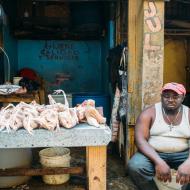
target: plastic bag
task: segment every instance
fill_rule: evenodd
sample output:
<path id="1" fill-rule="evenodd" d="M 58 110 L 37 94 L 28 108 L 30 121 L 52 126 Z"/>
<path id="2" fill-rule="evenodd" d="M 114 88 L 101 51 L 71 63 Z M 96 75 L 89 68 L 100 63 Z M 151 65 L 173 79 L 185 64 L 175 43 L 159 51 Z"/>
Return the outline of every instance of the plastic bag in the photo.
<path id="1" fill-rule="evenodd" d="M 127 102 L 128 96 L 127 87 L 128 83 L 127 70 L 127 48 L 124 48 L 122 54 L 122 56 L 120 62 L 119 75 L 121 83 L 121 88 L 120 86 L 121 90 L 120 88 L 121 93 L 119 105 L 118 113 L 120 120 L 122 117 L 126 117 L 127 113 L 127 108 L 128 100 Z"/>
<path id="2" fill-rule="evenodd" d="M 15 85 L 0 85 L 0 94 L 2 95 L 6 95 L 16 92 L 20 87 L 21 89 L 21 86 Z"/>

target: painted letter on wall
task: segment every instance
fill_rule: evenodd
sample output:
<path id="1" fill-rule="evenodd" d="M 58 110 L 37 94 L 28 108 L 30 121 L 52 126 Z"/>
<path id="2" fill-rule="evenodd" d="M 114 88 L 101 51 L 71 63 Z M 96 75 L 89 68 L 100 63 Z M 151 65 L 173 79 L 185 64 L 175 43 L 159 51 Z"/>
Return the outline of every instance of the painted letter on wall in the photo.
<path id="1" fill-rule="evenodd" d="M 159 101 L 160 97 L 160 90 L 162 86 L 163 82 L 163 68 L 164 46 L 164 1 L 162 0 L 147 0 L 145 1 L 144 2 L 144 34 L 143 57 L 143 63 L 142 86 L 142 101 L 143 105 L 141 106 L 145 107 Z"/>

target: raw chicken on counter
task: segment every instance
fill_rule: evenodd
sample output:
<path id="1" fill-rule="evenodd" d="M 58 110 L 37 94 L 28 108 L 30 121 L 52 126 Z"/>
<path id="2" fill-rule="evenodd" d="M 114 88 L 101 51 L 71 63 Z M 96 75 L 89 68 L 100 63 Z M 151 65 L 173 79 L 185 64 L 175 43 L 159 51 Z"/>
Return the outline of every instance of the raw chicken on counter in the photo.
<path id="1" fill-rule="evenodd" d="M 106 118 L 103 117 L 98 111 L 95 107 L 95 101 L 90 99 L 88 100 L 86 100 L 81 104 L 76 107 L 78 117 L 80 122 L 86 122 L 90 125 L 97 127 L 100 127 L 100 124 L 105 124 L 106 122 Z"/>
<path id="2" fill-rule="evenodd" d="M 7 107 L 3 107 L 0 111 L 0 131 L 5 131 L 9 132 L 12 130 L 16 131 L 20 128 L 25 128 L 31 135 L 34 128 L 42 128 L 50 130 L 55 130 L 61 128 L 59 127 L 71 128 L 81 122 L 86 122 L 90 125 L 92 125 L 96 127 L 100 127 L 100 124 L 106 124 L 106 119 L 98 111 L 95 107 L 95 100 L 86 100 L 81 104 L 73 108 L 69 108 L 69 105 L 64 92 L 63 93 L 65 101 L 65 104 L 60 103 L 56 103 L 56 102 L 51 95 L 48 95 L 50 105 L 42 105 L 38 104 L 34 101 L 29 104 L 21 102 L 15 106 L 13 104 L 9 104 Z"/>

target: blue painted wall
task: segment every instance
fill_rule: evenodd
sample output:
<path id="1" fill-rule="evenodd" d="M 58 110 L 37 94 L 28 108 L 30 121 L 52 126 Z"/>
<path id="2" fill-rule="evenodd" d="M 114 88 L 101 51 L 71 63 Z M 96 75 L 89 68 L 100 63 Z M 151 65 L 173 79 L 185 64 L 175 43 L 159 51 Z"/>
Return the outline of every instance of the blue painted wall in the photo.
<path id="1" fill-rule="evenodd" d="M 102 85 L 103 84 L 102 77 L 102 72 L 101 41 L 48 41 L 40 40 L 36 41 L 24 40 L 18 40 L 18 69 L 25 67 L 31 68 L 37 71 L 45 80 L 49 90 L 61 88 L 67 92 L 103 92 Z M 70 75 L 70 80 L 66 80 L 61 82 L 57 81 L 56 74 L 63 75 L 61 74 Z"/>
<path id="2" fill-rule="evenodd" d="M 34 69 L 36 71 L 45 79 L 47 90 L 51 91 L 54 89 L 63 88 L 67 93 L 84 92 L 100 92 L 107 93 L 109 92 L 108 71 L 108 65 L 106 59 L 109 47 L 114 37 L 109 26 L 107 28 L 106 36 L 100 40 L 86 41 L 77 41 L 59 40 L 55 41 L 35 40 L 18 40 L 12 37 L 9 32 L 9 25 L 4 26 L 4 46 L 9 55 L 11 64 L 11 77 L 17 74 L 18 70 L 27 67 Z M 86 26 L 86 24 L 93 24 L 101 26 L 104 21 L 100 19 L 104 16 L 102 6 L 103 5 L 96 2 L 92 3 L 86 3 L 82 3 L 72 4 L 71 8 L 74 13 L 72 19 L 76 27 Z M 60 76 L 67 75 L 71 77 L 69 80 L 60 80 L 61 77 L 57 77 L 58 73 Z M 11 0 L 8 0 L 7 5 L 13 5 Z M 83 14 L 84 14 L 83 19 L 76 16 Z M 9 11 L 13 14 L 11 18 L 15 17 L 13 13 L 15 11 Z M 81 9 L 83 13 L 79 13 Z"/>

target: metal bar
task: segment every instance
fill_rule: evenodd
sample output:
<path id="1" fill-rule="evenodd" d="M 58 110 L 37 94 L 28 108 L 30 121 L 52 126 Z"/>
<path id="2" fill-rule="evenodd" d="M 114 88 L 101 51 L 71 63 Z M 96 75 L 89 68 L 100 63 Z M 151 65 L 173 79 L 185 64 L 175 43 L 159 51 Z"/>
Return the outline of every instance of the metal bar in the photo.
<path id="1" fill-rule="evenodd" d="M 0 176 L 33 176 L 50 175 L 67 174 L 83 174 L 85 170 L 84 171 L 84 167 L 56 167 L 52 168 L 18 168 L 4 169 L 0 169 Z"/>
<path id="2" fill-rule="evenodd" d="M 97 1 L 103 1 L 101 0 L 35 0 L 35 2 L 81 2 L 86 1 L 84 2 L 89 2 L 92 1 L 90 2 Z M 104 2 L 115 2 L 118 0 L 104 0 Z"/>

